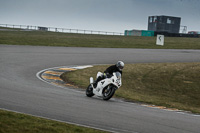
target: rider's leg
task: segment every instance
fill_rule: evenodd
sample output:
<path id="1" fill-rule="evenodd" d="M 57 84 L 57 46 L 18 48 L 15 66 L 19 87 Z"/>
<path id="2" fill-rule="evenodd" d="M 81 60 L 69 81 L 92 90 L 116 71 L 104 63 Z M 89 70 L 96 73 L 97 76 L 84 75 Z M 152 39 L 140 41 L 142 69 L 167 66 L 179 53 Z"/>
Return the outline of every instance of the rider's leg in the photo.
<path id="1" fill-rule="evenodd" d="M 102 78 L 100 75 L 96 80 L 96 82 L 95 80 L 93 84 L 94 88 L 96 88 L 99 81 L 103 79 Z"/>
<path id="2" fill-rule="evenodd" d="M 102 75 L 100 76 L 95 80 L 97 81 L 94 81 L 93 85 L 95 89 L 97 86 L 98 82 L 106 78 Z"/>

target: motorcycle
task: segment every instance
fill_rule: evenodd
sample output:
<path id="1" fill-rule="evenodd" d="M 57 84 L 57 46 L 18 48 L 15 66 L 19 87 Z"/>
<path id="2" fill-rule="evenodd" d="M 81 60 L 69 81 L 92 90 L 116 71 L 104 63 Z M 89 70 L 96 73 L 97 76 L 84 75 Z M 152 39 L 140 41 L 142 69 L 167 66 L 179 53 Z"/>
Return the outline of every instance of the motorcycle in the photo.
<path id="1" fill-rule="evenodd" d="M 121 78 L 121 73 L 117 72 L 114 72 L 112 76 L 104 79 L 98 82 L 96 87 L 93 86 L 94 81 L 93 77 L 90 77 L 90 83 L 86 90 L 86 95 L 89 97 L 91 97 L 95 95 L 99 97 L 102 97 L 104 101 L 105 100 L 109 100 L 114 94 L 117 89 L 121 87 L 122 83 Z M 98 71 L 96 79 L 97 77 L 98 79 L 98 77 L 103 75 L 103 73 L 99 72 Z"/>

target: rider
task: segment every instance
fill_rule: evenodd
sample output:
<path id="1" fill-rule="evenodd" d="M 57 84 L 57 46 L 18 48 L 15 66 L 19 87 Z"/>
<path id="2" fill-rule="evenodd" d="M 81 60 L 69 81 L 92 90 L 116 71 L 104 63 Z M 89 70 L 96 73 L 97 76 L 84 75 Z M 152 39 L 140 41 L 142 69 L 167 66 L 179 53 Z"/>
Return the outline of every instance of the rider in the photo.
<path id="1" fill-rule="evenodd" d="M 117 64 L 113 65 L 109 67 L 105 70 L 103 75 L 99 76 L 95 82 L 94 83 L 93 85 L 96 89 L 97 84 L 99 81 L 108 77 L 112 77 L 113 73 L 116 72 L 120 72 L 122 76 L 122 70 L 124 67 L 124 63 L 122 61 L 118 61 Z"/>

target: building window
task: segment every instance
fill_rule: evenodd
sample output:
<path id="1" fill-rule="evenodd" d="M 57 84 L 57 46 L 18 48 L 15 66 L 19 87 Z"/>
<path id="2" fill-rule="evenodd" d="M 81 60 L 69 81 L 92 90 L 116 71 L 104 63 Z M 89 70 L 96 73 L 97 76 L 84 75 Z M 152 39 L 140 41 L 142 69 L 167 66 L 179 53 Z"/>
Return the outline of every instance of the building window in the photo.
<path id="1" fill-rule="evenodd" d="M 151 16 L 149 19 L 150 24 L 151 22 L 152 24 L 152 20 L 153 20 Z"/>
<path id="2" fill-rule="evenodd" d="M 170 18 L 167 18 L 167 24 L 171 24 L 172 22 Z"/>
<path id="3" fill-rule="evenodd" d="M 156 23 L 157 21 L 157 17 L 154 17 L 154 21 L 152 22 Z"/>
<path id="4" fill-rule="evenodd" d="M 167 24 L 175 24 L 175 20 L 171 18 L 167 18 Z"/>

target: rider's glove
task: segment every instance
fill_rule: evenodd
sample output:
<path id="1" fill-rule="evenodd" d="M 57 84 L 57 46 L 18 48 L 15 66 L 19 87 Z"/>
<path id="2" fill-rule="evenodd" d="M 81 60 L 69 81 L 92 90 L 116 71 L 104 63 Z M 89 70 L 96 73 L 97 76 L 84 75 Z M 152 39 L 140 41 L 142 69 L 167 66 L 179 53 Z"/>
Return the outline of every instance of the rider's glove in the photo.
<path id="1" fill-rule="evenodd" d="M 107 77 L 106 73 L 103 74 L 104 78 L 108 78 Z"/>

